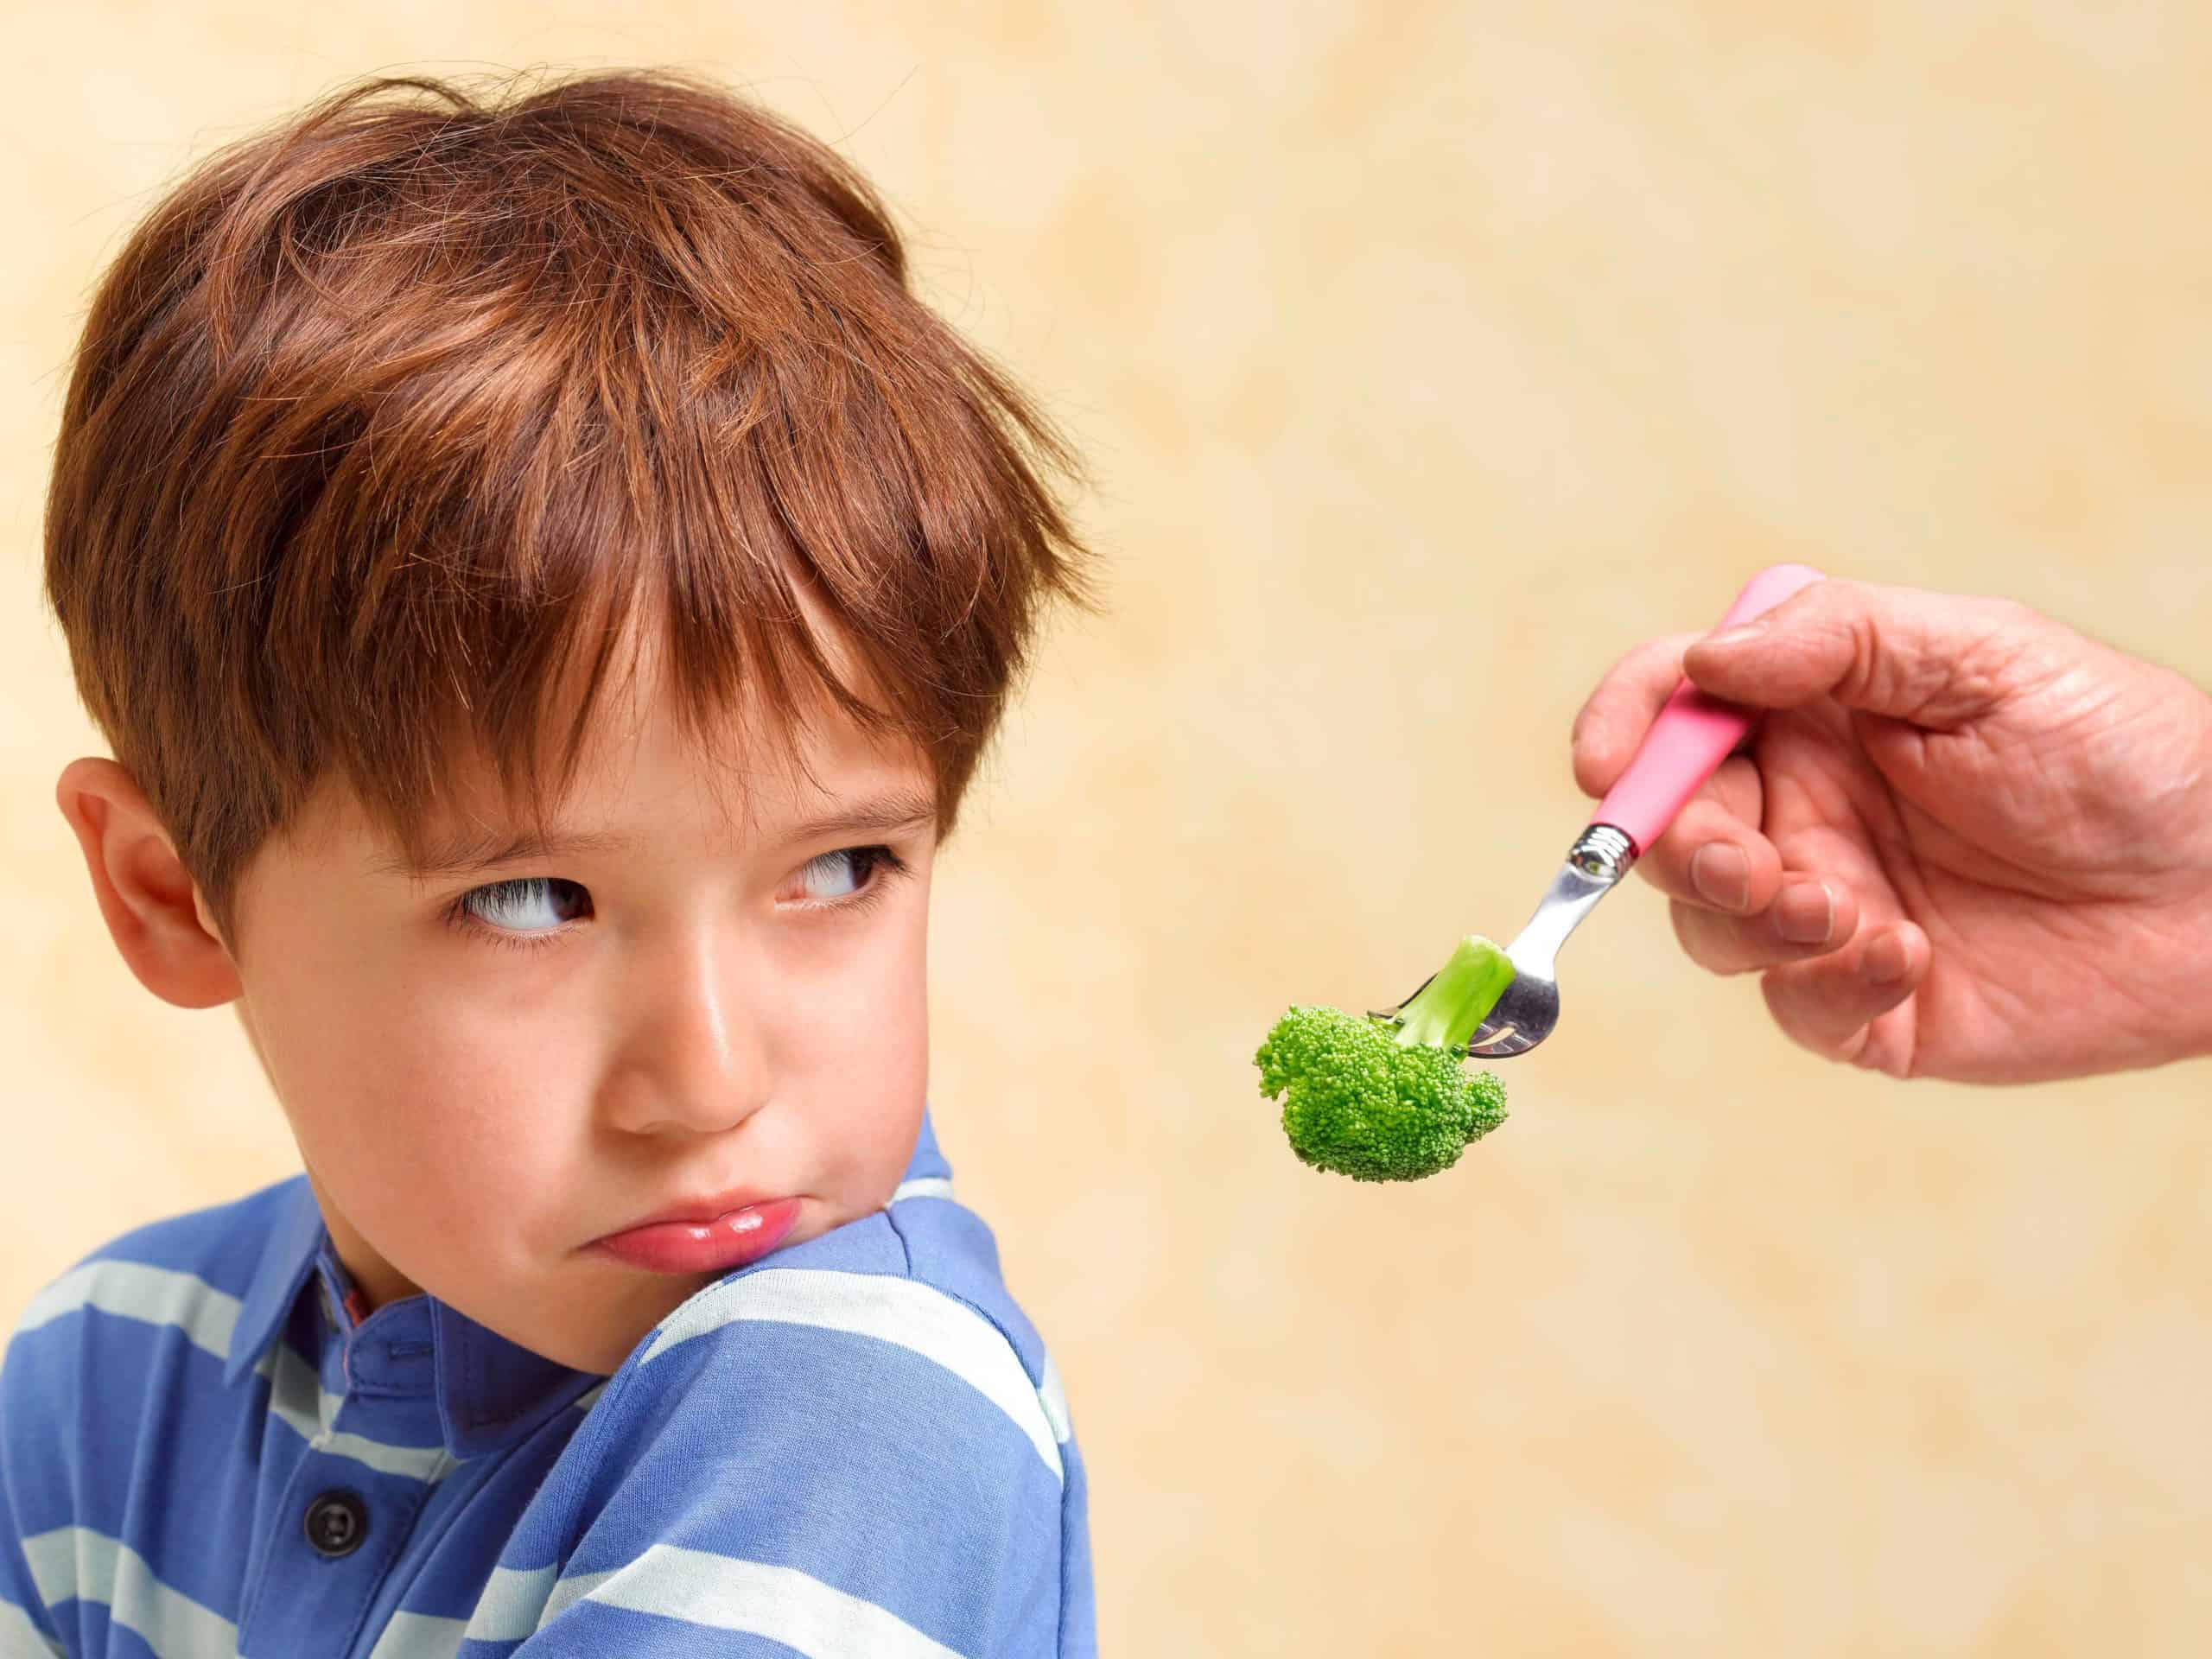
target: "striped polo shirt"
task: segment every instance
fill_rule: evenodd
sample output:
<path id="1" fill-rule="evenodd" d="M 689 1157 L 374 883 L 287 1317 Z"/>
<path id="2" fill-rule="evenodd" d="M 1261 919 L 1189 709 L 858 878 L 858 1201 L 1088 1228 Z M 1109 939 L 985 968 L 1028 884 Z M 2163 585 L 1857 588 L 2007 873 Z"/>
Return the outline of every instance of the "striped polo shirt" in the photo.
<path id="1" fill-rule="evenodd" d="M 734 1270 L 666 1316 L 612 1376 L 569 1369 L 520 1347 L 424 1294 L 364 1313 L 302 1173 L 229 1204 L 157 1222 L 111 1241 L 39 1293 L 15 1326 L 0 1373 L 0 1656 L 181 1659 L 554 1659 L 554 1656 L 1096 1656 L 1084 1477 L 1052 1362 L 1002 1282 L 992 1233 L 957 1200 L 926 1114 L 904 1182 L 887 1208 Z"/>

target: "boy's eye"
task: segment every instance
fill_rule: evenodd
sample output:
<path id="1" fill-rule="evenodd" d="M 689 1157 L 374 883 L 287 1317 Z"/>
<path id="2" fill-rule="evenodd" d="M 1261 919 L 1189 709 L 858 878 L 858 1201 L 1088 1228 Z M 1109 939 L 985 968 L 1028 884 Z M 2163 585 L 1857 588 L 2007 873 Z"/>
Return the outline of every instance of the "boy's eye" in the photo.
<path id="1" fill-rule="evenodd" d="M 461 896 L 458 906 L 480 922 L 505 931 L 527 933 L 550 931 L 574 917 L 566 911 L 580 900 L 588 906 L 588 896 L 577 883 L 556 877 L 516 878 L 474 889 Z"/>
<path id="2" fill-rule="evenodd" d="M 450 924 L 499 944 L 524 945 L 549 943 L 564 931 L 564 924 L 589 911 L 588 890 L 565 877 L 535 876 L 515 878 L 471 889 L 455 899 L 447 912 Z M 809 861 L 798 873 L 802 884 L 813 896 L 789 905 L 788 909 L 860 911 L 880 901 L 890 882 L 907 873 L 906 865 L 887 846 L 841 849 Z"/>
<path id="3" fill-rule="evenodd" d="M 876 845 L 837 849 L 810 861 L 798 872 L 803 881 L 808 877 L 817 877 L 828 889 L 818 896 L 796 904 L 791 907 L 804 910 L 859 910 L 882 900 L 892 883 L 909 873 L 907 865 L 889 847 Z"/>
<path id="4" fill-rule="evenodd" d="M 799 871 L 803 881 L 809 876 L 818 875 L 825 886 L 817 895 L 826 901 L 836 900 L 859 890 L 867 876 L 869 855 L 886 849 L 854 848 L 841 849 L 810 861 Z"/>

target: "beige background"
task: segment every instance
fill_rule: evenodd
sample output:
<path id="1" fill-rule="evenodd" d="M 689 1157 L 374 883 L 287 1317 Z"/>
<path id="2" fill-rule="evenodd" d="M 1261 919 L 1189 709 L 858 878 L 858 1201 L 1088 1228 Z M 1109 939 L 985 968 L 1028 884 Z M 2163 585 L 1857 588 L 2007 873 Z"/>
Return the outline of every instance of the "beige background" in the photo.
<path id="1" fill-rule="evenodd" d="M 2014 594 L 2116 643 L 2212 678 L 2212 14 L 2200 5 L 1843 0 L 1389 4 L 473 4 L 394 0 L 310 10 L 269 4 L 76 4 L 11 17 L 0 456 L 0 819 L 10 944 L 0 957 L 0 1312 L 126 1225 L 245 1192 L 294 1167 L 278 1116 L 233 1021 L 156 1002 L 112 952 L 50 789 L 90 739 L 35 587 L 41 496 L 68 352 L 93 272 L 188 158 L 360 72 L 683 62 L 715 69 L 842 143 L 901 207 L 931 297 L 1053 404 L 1099 472 L 1082 516 L 1115 564 L 1111 625 L 1059 628 L 940 875 L 932 961 L 936 1109 L 964 1192 L 997 1226 L 1013 1284 L 1054 1345 L 1090 1465 L 1103 1640 L 1109 1654 L 2181 1654 L 2212 1625 L 2212 1065 L 2028 1090 L 1900 1085 L 1817 1064 L 1766 1026 L 1753 983 L 1705 978 L 1677 957 L 1656 895 L 1637 883 L 1577 937 L 1560 1036 L 1510 1071 L 1516 1115 L 1449 1175 L 1408 1189 L 1360 1187 L 1298 1166 L 1255 1090 L 1250 1051 L 1288 1001 L 1376 1005 L 1412 989 L 1461 932 L 1517 927 L 1584 810 L 1565 768 L 1568 721 L 1597 674 L 1644 633 L 1708 623 L 1758 563 L 1790 556 L 1859 576 Z"/>

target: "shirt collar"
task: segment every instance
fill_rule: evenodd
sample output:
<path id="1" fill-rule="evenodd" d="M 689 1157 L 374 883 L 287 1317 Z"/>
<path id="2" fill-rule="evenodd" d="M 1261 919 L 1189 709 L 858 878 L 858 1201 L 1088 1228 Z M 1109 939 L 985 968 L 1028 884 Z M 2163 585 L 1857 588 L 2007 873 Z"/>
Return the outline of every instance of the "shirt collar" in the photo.
<path id="1" fill-rule="evenodd" d="M 365 1386 L 397 1386 L 397 1376 L 373 1379 L 375 1368 L 395 1363 L 395 1351 L 417 1357 L 423 1341 L 429 1343 L 439 1418 L 448 1452 L 462 1459 L 510 1445 L 604 1377 L 572 1369 L 513 1343 L 425 1293 L 378 1308 L 357 1331 L 357 1338 L 378 1337 L 373 1343 L 358 1343 L 356 1380 Z M 305 1173 L 286 1182 L 235 1322 L 224 1372 L 226 1385 L 236 1385 L 278 1338 L 308 1282 L 320 1273 L 330 1281 L 334 1296 L 342 1298 L 346 1279 Z M 926 1106 L 904 1180 L 949 1178 Z"/>
<path id="2" fill-rule="evenodd" d="M 378 1307 L 347 1335 L 349 1366 L 354 1386 L 365 1393 L 392 1395 L 433 1391 L 445 1448 L 459 1460 L 510 1446 L 604 1377 L 563 1365 L 512 1342 L 425 1293 Z M 224 1373 L 226 1384 L 235 1384 L 278 1339 L 303 1291 L 319 1277 L 330 1292 L 326 1311 L 351 1287 L 305 1174 L 289 1180 L 235 1323 Z"/>
<path id="3" fill-rule="evenodd" d="M 308 1178 L 302 1173 L 281 1185 L 281 1197 L 234 1324 L 224 1373 L 226 1385 L 233 1385 L 256 1364 L 276 1337 L 305 1284 L 315 1271 L 316 1254 L 327 1235 Z"/>

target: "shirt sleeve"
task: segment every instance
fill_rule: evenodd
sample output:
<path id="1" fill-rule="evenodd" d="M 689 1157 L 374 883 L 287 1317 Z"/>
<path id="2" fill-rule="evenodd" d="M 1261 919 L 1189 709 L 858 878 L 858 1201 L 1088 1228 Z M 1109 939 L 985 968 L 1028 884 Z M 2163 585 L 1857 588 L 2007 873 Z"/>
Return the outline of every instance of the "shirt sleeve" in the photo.
<path id="1" fill-rule="evenodd" d="M 68 1652 L 33 1575 L 26 1552 L 28 1499 L 33 1488 L 55 1489 L 63 1478 L 52 1457 L 55 1425 L 40 1421 L 39 1400 L 60 1401 L 74 1397 L 73 1388 L 57 1389 L 55 1376 L 33 1379 L 31 1357 L 24 1343 L 11 1337 L 0 1367 L 0 1654 L 6 1659 L 48 1659 Z"/>
<path id="2" fill-rule="evenodd" d="M 531 1630 L 511 1652 L 521 1659 L 624 1654 L 643 1659 L 789 1659 L 789 1655 L 1034 1659 L 1060 1652 L 1063 1462 L 1050 1414 L 1007 1337 L 973 1306 L 909 1277 L 786 1268 L 728 1278 L 679 1308 L 627 1364 L 594 1409 L 596 1441 L 580 1465 L 569 1546 Z"/>

